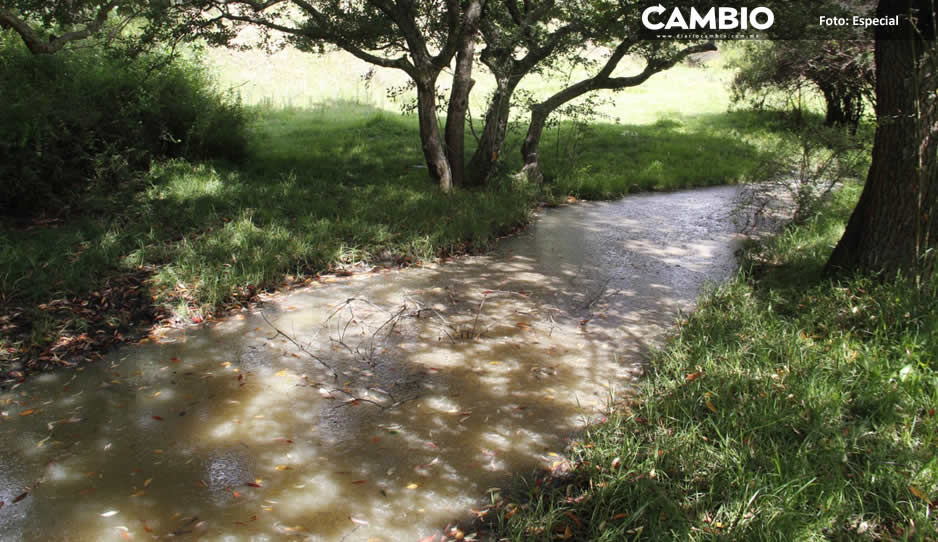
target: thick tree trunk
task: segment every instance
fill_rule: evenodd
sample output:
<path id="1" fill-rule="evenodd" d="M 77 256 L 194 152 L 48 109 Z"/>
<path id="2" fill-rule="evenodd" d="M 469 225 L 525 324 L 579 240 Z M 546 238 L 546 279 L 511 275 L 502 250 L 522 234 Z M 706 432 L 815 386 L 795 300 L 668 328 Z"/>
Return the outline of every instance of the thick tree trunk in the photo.
<path id="1" fill-rule="evenodd" d="M 858 271 L 884 274 L 888 277 L 903 270 L 919 277 L 934 273 L 938 235 L 938 175 L 936 127 L 936 99 L 934 93 L 937 84 L 935 47 L 929 0 L 880 0 L 878 15 L 900 15 L 900 25 L 896 27 L 877 27 L 875 56 L 878 127 L 875 134 L 872 163 L 864 189 L 842 237 L 827 264 L 827 271 Z M 916 14 L 922 34 L 907 21 L 910 8 L 921 8 Z"/>
<path id="2" fill-rule="evenodd" d="M 512 96 L 521 79 L 520 77 L 503 77 L 496 74 L 496 88 L 487 109 L 482 133 L 479 139 L 479 143 L 469 163 L 467 178 L 467 184 L 475 186 L 482 186 L 486 185 L 494 172 L 499 156 L 500 151 L 505 140 L 510 113 Z"/>
<path id="3" fill-rule="evenodd" d="M 446 152 L 452 174 L 454 186 L 464 185 L 465 170 L 464 155 L 465 124 L 470 92 L 475 82 L 472 78 L 472 68 L 474 60 L 475 43 L 482 6 L 482 0 L 471 0 L 464 13 L 464 29 L 457 54 L 453 82 L 448 107 L 445 131 Z"/>
<path id="4" fill-rule="evenodd" d="M 419 131 L 424 155 L 431 178 L 439 183 L 440 189 L 444 192 L 450 192 L 453 187 L 452 171 L 447 159 L 437 121 L 435 87 L 435 78 L 417 82 Z"/>

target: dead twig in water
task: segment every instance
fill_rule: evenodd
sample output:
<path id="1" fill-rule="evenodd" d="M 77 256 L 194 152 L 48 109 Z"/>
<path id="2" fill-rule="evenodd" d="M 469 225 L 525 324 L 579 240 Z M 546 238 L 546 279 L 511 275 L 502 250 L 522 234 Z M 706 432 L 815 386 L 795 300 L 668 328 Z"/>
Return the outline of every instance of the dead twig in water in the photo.
<path id="1" fill-rule="evenodd" d="M 297 347 L 301 351 L 328 369 L 333 375 L 334 379 L 338 379 L 338 373 L 333 367 L 307 349 L 296 340 L 274 325 L 267 317 L 264 313 L 261 313 L 262 318 L 278 335 L 282 336 Z"/>

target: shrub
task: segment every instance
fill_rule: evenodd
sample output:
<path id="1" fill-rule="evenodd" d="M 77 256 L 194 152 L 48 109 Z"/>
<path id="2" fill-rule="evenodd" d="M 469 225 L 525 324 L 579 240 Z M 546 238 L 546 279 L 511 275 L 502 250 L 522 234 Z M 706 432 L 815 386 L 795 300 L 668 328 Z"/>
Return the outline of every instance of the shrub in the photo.
<path id="1" fill-rule="evenodd" d="M 127 180 L 132 172 L 147 168 L 152 159 L 171 157 L 236 159 L 246 151 L 246 117 L 240 103 L 216 91 L 204 69 L 195 61 L 186 61 L 161 53 L 151 53 L 131 59 L 93 49 L 66 51 L 53 55 L 33 56 L 10 37 L 0 37 L 0 138 L 0 213 L 22 217 L 64 208 L 76 203 L 87 189 L 95 185 L 105 189 Z"/>

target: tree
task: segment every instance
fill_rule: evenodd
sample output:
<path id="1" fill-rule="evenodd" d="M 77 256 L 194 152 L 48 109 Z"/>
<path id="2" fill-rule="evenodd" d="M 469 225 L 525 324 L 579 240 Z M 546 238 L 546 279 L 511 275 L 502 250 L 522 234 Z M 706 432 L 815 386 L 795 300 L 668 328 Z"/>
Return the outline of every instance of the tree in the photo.
<path id="1" fill-rule="evenodd" d="M 540 3 L 524 2 L 519 6 L 514 0 L 506 2 L 504 11 L 489 14 L 482 24 L 482 35 L 486 45 L 480 58 L 496 79 L 496 89 L 489 103 L 479 144 L 470 162 L 469 180 L 474 184 L 483 185 L 491 175 L 503 144 L 514 93 L 523 78 L 532 73 L 545 71 L 558 64 L 578 63 L 589 69 L 594 67 L 595 73 L 573 83 L 539 103 L 527 104 L 530 116 L 526 137 L 521 150 L 524 163 L 523 173 L 534 182 L 542 181 L 539 157 L 539 142 L 549 116 L 563 105 L 590 92 L 598 90 L 620 89 L 641 84 L 655 73 L 668 69 L 690 54 L 715 49 L 713 43 L 680 43 L 643 39 L 638 29 L 643 3 L 631 1 L 556 2 L 549 0 Z M 612 73 L 626 55 L 638 55 L 646 60 L 647 66 L 640 74 L 629 77 L 614 77 Z M 583 60 L 586 45 L 607 50 L 604 59 L 588 63 Z"/>
<path id="2" fill-rule="evenodd" d="M 810 40 L 779 40 L 747 44 L 745 57 L 733 82 L 733 89 L 736 99 L 752 96 L 764 97 L 766 92 L 779 91 L 792 95 L 799 93 L 804 87 L 812 87 L 821 93 L 825 101 L 826 109 L 825 125 L 849 126 L 854 132 L 863 113 L 865 102 L 874 102 L 873 42 L 869 40 L 814 39 Z"/>
<path id="3" fill-rule="evenodd" d="M 876 15 L 899 17 L 896 26 L 878 26 L 875 31 L 876 99 L 877 124 L 871 165 L 861 197 L 847 224 L 845 232 L 827 263 L 827 271 L 860 271 L 892 275 L 898 272 L 908 272 L 922 278 L 934 274 L 938 239 L 938 118 L 936 90 L 938 86 L 938 55 L 936 49 L 935 6 L 932 0 L 880 0 Z"/>
<path id="4" fill-rule="evenodd" d="M 143 22 L 133 34 L 134 47 L 139 48 L 146 44 L 152 45 L 167 37 L 159 33 L 169 27 L 168 11 L 169 1 L 125 0 L 10 0 L 0 3 L 0 29 L 11 30 L 19 36 L 29 51 L 35 55 L 54 54 L 76 43 L 92 40 L 108 43 L 126 38 L 126 29 L 134 22 Z"/>
<path id="5" fill-rule="evenodd" d="M 318 51 L 326 44 L 331 44 L 377 66 L 402 70 L 410 77 L 416 87 L 418 122 L 423 151 L 431 178 L 438 182 L 442 191 L 449 191 L 461 180 L 462 168 L 454 173 L 451 157 L 461 164 L 463 125 L 473 80 L 471 74 L 475 35 L 487 0 L 192 0 L 181 4 L 178 8 L 188 13 L 187 29 L 194 30 L 218 44 L 227 44 L 245 24 L 280 33 L 301 50 Z M 448 109 L 451 121 L 444 132 L 449 139 L 444 143 L 437 121 L 437 81 L 442 71 L 449 66 L 455 56 L 458 65 Z"/>
<path id="6" fill-rule="evenodd" d="M 595 74 L 570 85 L 554 94 L 545 100 L 530 107 L 531 117 L 526 136 L 522 145 L 521 151 L 524 162 L 523 172 L 529 180 L 539 183 L 544 179 L 541 169 L 539 148 L 541 137 L 549 115 L 562 105 L 591 91 L 603 89 L 616 90 L 640 85 L 653 75 L 672 67 L 689 55 L 696 53 L 717 50 L 713 42 L 698 43 L 693 45 L 676 44 L 672 42 L 658 41 L 646 42 L 634 36 L 629 36 L 621 41 Z M 646 66 L 640 73 L 632 76 L 613 77 L 612 73 L 627 53 L 637 51 L 646 61 Z"/>

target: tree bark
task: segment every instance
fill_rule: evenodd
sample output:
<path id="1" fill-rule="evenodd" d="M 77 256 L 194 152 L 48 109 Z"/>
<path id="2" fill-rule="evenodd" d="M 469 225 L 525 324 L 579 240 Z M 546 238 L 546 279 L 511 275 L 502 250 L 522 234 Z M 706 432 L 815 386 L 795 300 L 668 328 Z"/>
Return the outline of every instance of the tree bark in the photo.
<path id="1" fill-rule="evenodd" d="M 844 234 L 832 253 L 826 268 L 827 272 L 852 271 L 884 274 L 887 278 L 903 271 L 918 277 L 928 277 L 934 273 L 938 235 L 938 173 L 936 126 L 936 97 L 934 91 L 938 82 L 934 27 L 930 0 L 880 0 L 878 16 L 899 16 L 900 25 L 877 27 L 875 52 L 877 125 L 871 167 L 860 199 L 849 220 Z M 917 26 L 909 22 L 909 13 L 917 18 Z"/>
<path id="2" fill-rule="evenodd" d="M 435 78 L 417 82 L 418 113 L 419 130 L 424 156 L 432 179 L 439 183 L 440 189 L 444 192 L 452 192 L 453 184 L 452 172 L 446 154 L 437 122 L 435 87 Z"/>
<path id="3" fill-rule="evenodd" d="M 472 68 L 474 60 L 475 43 L 483 4 L 483 0 L 471 0 L 464 13 L 463 32 L 457 53 L 452 87 L 447 112 L 445 131 L 446 153 L 452 174 L 453 184 L 459 186 L 465 184 L 465 124 L 470 92 L 475 82 L 472 78 Z"/>
<path id="4" fill-rule="evenodd" d="M 483 128 L 478 145 L 470 160 L 467 175 L 467 184 L 474 186 L 484 186 L 493 174 L 506 136 L 511 107 L 511 100 L 514 92 L 521 79 L 520 77 L 499 77 L 496 73 L 496 88 L 487 109 Z"/>

